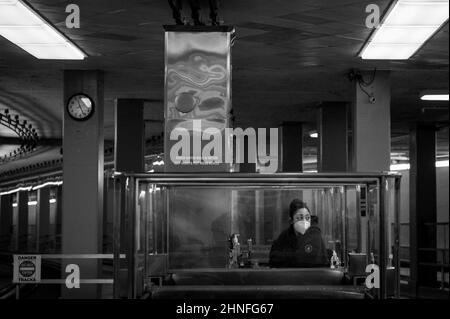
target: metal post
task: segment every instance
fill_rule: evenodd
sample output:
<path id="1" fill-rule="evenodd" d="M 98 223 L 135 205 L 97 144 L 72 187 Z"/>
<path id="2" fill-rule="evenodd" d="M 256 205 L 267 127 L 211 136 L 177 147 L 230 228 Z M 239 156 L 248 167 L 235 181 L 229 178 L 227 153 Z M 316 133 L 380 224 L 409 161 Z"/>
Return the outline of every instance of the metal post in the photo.
<path id="1" fill-rule="evenodd" d="M 121 245 L 121 214 L 123 214 L 122 205 L 124 198 L 124 177 L 119 177 L 114 179 L 114 184 L 113 191 L 114 189 L 113 222 L 113 270 L 114 274 L 113 297 L 116 299 L 120 298 L 120 285 L 121 287 L 120 275 L 121 259 L 120 261 Z"/>
<path id="2" fill-rule="evenodd" d="M 384 299 L 387 298 L 386 283 L 386 257 L 386 247 L 385 232 L 386 224 L 385 226 L 386 216 L 386 194 L 387 180 L 385 177 L 381 177 L 380 181 L 379 194 L 379 233 L 379 244 L 380 248 L 379 255 L 380 282 L 380 299 Z"/>
<path id="3" fill-rule="evenodd" d="M 135 209 L 136 207 L 135 202 L 137 199 L 135 184 L 135 179 L 132 177 L 127 177 L 126 182 L 126 186 L 125 202 L 126 212 L 128 219 L 128 240 L 127 247 L 128 275 L 128 299 L 135 299 L 136 297 L 136 241 L 136 213 Z"/>
<path id="4" fill-rule="evenodd" d="M 394 256 L 396 259 L 395 263 L 396 271 L 396 293 L 395 297 L 399 298 L 400 296 L 400 239 L 400 214 L 401 204 L 400 195 L 401 177 L 395 177 L 395 202 L 396 200 L 395 209 L 395 235 Z"/>
<path id="5" fill-rule="evenodd" d="M 151 195 L 148 188 L 152 186 L 148 184 L 145 187 L 145 195 L 143 199 L 143 206 L 142 204 L 141 208 L 143 211 L 144 235 L 143 233 L 144 238 L 143 245 L 144 258 L 143 281 L 144 286 L 142 291 L 144 292 L 145 288 L 145 284 L 148 277 L 147 268 L 148 270 L 148 261 L 149 251 L 148 246 L 149 226 L 148 228 L 149 219 L 148 217 L 150 205 L 149 201 L 151 200 Z"/>
<path id="6" fill-rule="evenodd" d="M 348 221 L 348 217 L 346 192 L 346 188 L 347 187 L 343 186 L 339 188 L 341 196 L 340 195 L 341 207 L 342 225 L 343 229 L 343 233 L 342 237 L 343 241 L 343 254 L 341 262 L 345 263 L 344 264 L 344 267 L 348 267 L 348 262 L 347 245 L 347 237 Z"/>
<path id="7" fill-rule="evenodd" d="M 319 142 L 318 153 L 318 172 L 348 172 L 348 107 L 346 102 L 325 102 L 320 105 L 318 113 Z"/>
<path id="8" fill-rule="evenodd" d="M 303 172 L 303 124 L 300 122 L 284 122 L 279 129 L 280 131 L 279 137 L 281 141 L 280 145 L 280 149 L 281 161 L 280 160 L 281 168 L 280 166 L 282 172 Z"/>

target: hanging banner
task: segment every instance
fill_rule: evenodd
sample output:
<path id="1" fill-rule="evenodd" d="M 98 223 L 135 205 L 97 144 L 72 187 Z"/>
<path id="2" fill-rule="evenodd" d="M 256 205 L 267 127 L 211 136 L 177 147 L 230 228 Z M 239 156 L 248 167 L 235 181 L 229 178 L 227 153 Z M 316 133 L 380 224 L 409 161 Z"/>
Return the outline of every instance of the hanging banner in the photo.
<path id="1" fill-rule="evenodd" d="M 231 146 L 231 137 L 225 135 L 225 129 L 231 126 L 231 48 L 235 29 L 231 27 L 207 27 L 165 26 L 165 162 L 166 172 L 196 172 L 200 171 L 219 172 L 227 172 L 231 171 L 231 165 L 225 161 L 225 150 Z"/>

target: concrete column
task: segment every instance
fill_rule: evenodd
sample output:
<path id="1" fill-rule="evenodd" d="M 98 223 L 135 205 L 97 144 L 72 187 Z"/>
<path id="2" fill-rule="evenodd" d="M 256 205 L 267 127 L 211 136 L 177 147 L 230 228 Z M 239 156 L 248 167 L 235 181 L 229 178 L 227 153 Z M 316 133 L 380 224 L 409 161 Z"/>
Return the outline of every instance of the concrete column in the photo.
<path id="1" fill-rule="evenodd" d="M 45 247 L 45 245 L 48 241 L 50 234 L 50 202 L 49 204 L 50 196 L 50 187 L 45 187 L 37 190 L 37 204 L 36 233 L 36 251 L 41 252 Z"/>
<path id="2" fill-rule="evenodd" d="M 18 212 L 17 235 L 17 250 L 20 252 L 27 252 L 28 234 L 28 212 L 29 214 L 28 205 L 28 191 L 19 191 L 17 194 Z"/>
<path id="3" fill-rule="evenodd" d="M 280 141 L 279 146 L 281 158 L 280 162 L 280 172 L 303 172 L 303 127 L 302 123 L 296 122 L 284 122 L 280 128 L 280 132 L 279 137 Z"/>
<path id="4" fill-rule="evenodd" d="M 318 121 L 319 148 L 318 151 L 318 172 L 344 172 L 348 171 L 348 104 L 345 102 L 323 102 L 319 108 Z"/>
<path id="5" fill-rule="evenodd" d="M 141 173 L 145 171 L 145 163 L 144 159 L 145 155 L 145 147 L 144 143 L 145 135 L 144 114 L 143 112 L 144 100 L 136 99 L 117 99 L 115 103 L 115 170 L 119 172 L 128 172 Z"/>
<path id="6" fill-rule="evenodd" d="M 145 172 L 145 134 L 144 111 L 144 100 L 138 99 L 116 99 L 115 104 L 115 170 L 119 172 L 140 173 Z M 131 238 L 126 226 L 125 220 L 129 220 L 131 216 L 122 216 L 123 219 L 121 223 L 123 232 L 121 232 L 121 247 L 128 247 L 127 239 Z M 103 230 L 105 235 L 107 230 L 106 228 L 108 219 L 108 211 L 104 215 L 104 225 Z M 108 210 L 109 198 L 109 194 L 105 193 L 105 209 Z M 127 269 L 121 267 L 120 272 L 122 275 L 127 274 Z M 127 286 L 122 283 L 117 285 L 116 289 L 122 286 Z M 126 292 L 121 292 L 120 295 L 126 295 Z M 106 183 L 104 187 L 109 187 Z"/>
<path id="7" fill-rule="evenodd" d="M 104 166 L 104 142 L 103 131 L 104 127 L 103 96 L 103 74 L 98 71 L 64 71 L 64 106 L 72 95 L 82 92 L 92 98 L 95 106 L 94 112 L 90 118 L 84 121 L 77 121 L 71 118 L 65 109 L 64 114 L 63 149 L 64 153 L 63 170 L 63 204 L 62 227 L 62 254 L 98 254 L 102 249 L 103 186 Z M 99 260 L 76 259 L 78 260 L 64 260 L 62 271 L 65 277 L 65 264 L 77 264 L 80 269 L 81 279 L 99 279 Z M 82 284 L 80 289 L 68 289 L 63 285 L 62 292 L 63 298 L 99 298 L 99 287 L 91 284 L 87 285 Z"/>
<path id="8" fill-rule="evenodd" d="M 6 250 L 10 248 L 11 239 L 12 235 L 13 217 L 12 204 L 12 195 L 10 194 L 0 196 L 0 243 L 1 249 Z"/>
<path id="9" fill-rule="evenodd" d="M 436 226 L 437 216 L 436 209 L 437 205 L 436 200 L 436 169 L 435 165 L 436 157 L 436 129 L 434 125 L 424 124 L 418 124 L 411 130 L 410 139 L 410 273 L 411 285 L 413 292 L 417 293 L 418 287 L 423 286 L 433 287 L 437 285 L 436 268 L 418 264 L 421 263 L 436 263 L 436 251 L 426 249 L 436 249 Z"/>
<path id="10" fill-rule="evenodd" d="M 373 82 L 363 89 L 357 84 L 355 84 L 355 94 L 353 106 L 353 171 L 360 172 L 370 172 L 389 171 L 390 167 L 390 107 L 390 102 L 391 98 L 389 72 L 385 71 L 377 71 L 374 78 L 374 71 L 362 73 L 366 81 L 371 81 L 373 77 Z M 371 100 L 368 95 L 372 95 L 376 101 Z"/>

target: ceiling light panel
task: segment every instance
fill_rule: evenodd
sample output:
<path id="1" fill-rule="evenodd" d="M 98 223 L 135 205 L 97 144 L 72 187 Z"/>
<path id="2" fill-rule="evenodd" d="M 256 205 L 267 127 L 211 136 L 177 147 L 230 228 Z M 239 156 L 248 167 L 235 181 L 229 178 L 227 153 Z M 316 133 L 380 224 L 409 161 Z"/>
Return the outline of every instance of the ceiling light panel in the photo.
<path id="1" fill-rule="evenodd" d="M 0 35 L 12 42 L 34 56 L 39 59 L 76 60 L 83 60 L 87 55 L 30 7 L 20 0 L 0 0 Z"/>
<path id="2" fill-rule="evenodd" d="M 449 94 L 426 94 L 428 95 L 423 95 L 421 98 L 421 100 L 428 101 L 449 101 Z"/>
<path id="3" fill-rule="evenodd" d="M 449 15 L 449 0 L 399 0 L 393 3 L 386 16 L 380 25 L 375 31 L 360 53 L 362 59 L 382 59 L 401 60 L 408 59 L 418 51 L 435 33 L 442 25 L 448 21 Z"/>

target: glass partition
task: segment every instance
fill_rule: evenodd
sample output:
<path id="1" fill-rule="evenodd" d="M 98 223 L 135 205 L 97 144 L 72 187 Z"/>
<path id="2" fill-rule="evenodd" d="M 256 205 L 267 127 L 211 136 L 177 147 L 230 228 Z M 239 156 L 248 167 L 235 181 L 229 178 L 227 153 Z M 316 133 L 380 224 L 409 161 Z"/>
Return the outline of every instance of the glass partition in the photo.
<path id="1" fill-rule="evenodd" d="M 240 285 L 262 289 L 269 286 L 279 291 L 293 285 L 302 289 L 308 286 L 309 297 L 314 297 L 315 292 L 325 296 L 394 297 L 398 295 L 398 177 L 394 175 L 298 175 L 280 174 L 267 176 L 234 174 L 222 176 L 202 175 L 187 175 L 122 176 L 116 180 L 117 200 L 124 201 L 117 211 L 115 230 L 115 255 L 126 254 L 126 261 L 115 263 L 115 271 L 134 281 L 128 285 L 128 297 L 147 292 L 169 298 L 184 290 L 186 295 L 203 287 L 205 291 Z M 366 267 L 369 263 L 379 266 L 379 285 L 371 288 L 366 285 Z M 300 210 L 289 208 L 294 200 L 306 204 L 304 228 L 299 228 L 294 223 Z"/>

